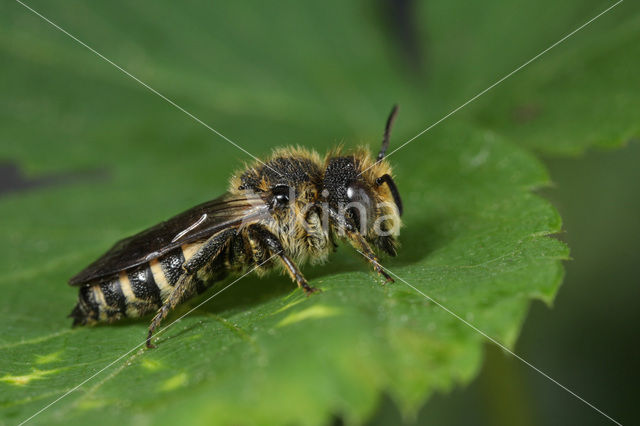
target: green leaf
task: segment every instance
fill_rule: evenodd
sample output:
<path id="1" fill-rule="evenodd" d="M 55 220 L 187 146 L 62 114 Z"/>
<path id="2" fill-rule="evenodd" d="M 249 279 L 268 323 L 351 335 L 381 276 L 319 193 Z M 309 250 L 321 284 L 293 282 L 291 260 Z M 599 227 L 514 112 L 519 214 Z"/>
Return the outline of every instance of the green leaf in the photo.
<path id="1" fill-rule="evenodd" d="M 0 336 L 0 421 L 19 422 L 81 383 L 142 341 L 147 327 L 146 319 L 113 326 L 71 329 L 66 316 L 75 302 L 76 291 L 64 282 L 120 238 L 225 191 L 227 179 L 248 157 L 16 3 L 1 5 L 0 156 L 21 166 L 33 186 L 42 178 L 50 186 L 0 197 L 0 234 L 3 240 L 0 312 L 5 330 Z M 599 11 L 602 4 L 560 5 L 549 20 L 543 5 L 486 3 L 477 10 L 432 1 L 416 10 L 416 50 L 408 53 L 423 58 L 412 65 L 394 42 L 386 14 L 364 2 L 289 3 L 278 9 L 263 3 L 188 4 L 75 2 L 64 10 L 36 0 L 30 5 L 254 154 L 263 157 L 275 146 L 298 144 L 324 151 L 342 141 L 349 148 L 365 141 L 376 148 L 389 107 L 399 101 L 401 109 L 392 144 L 399 145 Z M 307 299 L 284 277 L 246 277 L 160 335 L 158 350 L 133 352 L 39 415 L 40 423 L 146 422 L 323 424 L 337 414 L 352 423 L 369 418 L 384 391 L 410 416 L 431 394 L 471 380 L 480 368 L 484 338 L 402 282 L 381 287 L 359 256 L 343 246 L 327 266 L 304 267 L 305 276 L 324 291 Z M 550 182 L 542 165 L 518 143 L 552 151 L 551 140 L 563 144 L 563 153 L 633 133 L 633 115 L 616 114 L 618 103 L 607 97 L 607 83 L 568 86 L 567 93 L 536 90 L 556 78 L 561 87 L 564 67 L 588 57 L 599 63 L 598 72 L 584 71 L 589 81 L 608 70 L 603 48 L 627 41 L 634 21 L 630 21 L 592 50 L 585 41 L 574 52 L 568 40 L 547 63 L 542 57 L 531 75 L 514 76 L 510 85 L 446 121 L 390 158 L 407 208 L 399 257 L 384 261 L 392 272 L 507 346 L 513 346 L 532 297 L 551 303 L 562 277 L 567 248 L 547 235 L 561 231 L 561 220 L 553 207 L 531 191 Z M 605 129 L 590 121 L 581 133 L 579 110 L 552 131 L 534 119 L 526 129 L 511 122 L 506 111 L 531 99 L 560 110 L 563 102 L 576 106 L 583 87 L 594 87 L 616 125 Z M 629 94 L 619 105 L 627 110 L 638 98 Z"/>
<path id="2" fill-rule="evenodd" d="M 308 299 L 283 277 L 245 278 L 161 335 L 158 350 L 136 352 L 42 414 L 40 421 L 86 422 L 99 416 L 114 422 L 134 416 L 149 420 L 213 420 L 222 423 L 267 421 L 318 424 L 336 413 L 358 422 L 370 415 L 381 391 L 387 391 L 409 412 L 417 408 L 430 393 L 470 379 L 475 373 L 481 358 L 482 337 L 402 283 L 380 286 L 359 257 L 342 247 L 329 266 L 304 269 L 311 282 L 325 291 Z M 551 301 L 563 273 L 559 260 L 566 257 L 566 249 L 557 241 L 543 236 L 560 230 L 560 220 L 552 206 L 528 191 L 546 182 L 545 172 L 533 157 L 489 134 L 450 129 L 421 151 L 428 159 L 398 166 L 399 181 L 408 203 L 401 256 L 386 263 L 390 270 L 489 334 L 512 346 L 531 297 Z M 32 250 L 43 261 L 36 263 L 27 257 L 20 264 L 31 265 L 2 278 L 4 328 L 0 382 L 6 419 L 20 420 L 106 365 L 145 338 L 146 321 L 108 327 L 70 329 L 64 316 L 73 304 L 75 290 L 64 286 L 65 279 L 112 242 L 111 234 L 130 226 L 118 212 L 128 212 L 141 192 L 145 194 L 145 207 L 130 215 L 158 219 L 148 206 L 159 205 L 178 188 L 174 185 L 170 190 L 145 192 L 146 179 L 135 184 L 139 191 L 126 191 L 127 180 L 31 193 L 2 202 L 3 231 L 24 251 Z M 57 210 L 39 219 L 22 213 L 55 204 Z M 423 179 L 413 180 L 409 171 L 420 167 Z M 2 261 L 5 271 L 15 262 L 9 256 Z M 169 184 L 172 178 L 161 178 L 157 185 Z"/>
<path id="3" fill-rule="evenodd" d="M 508 138 L 550 155 L 575 155 L 590 147 L 610 148 L 619 146 L 640 137 L 640 75 L 637 71 L 640 54 L 640 45 L 637 40 L 640 29 L 640 4 L 633 2 L 624 2 L 609 16 L 605 16 L 567 42 L 571 45 L 571 49 L 551 53 L 545 58 L 527 68 L 518 79 L 513 79 L 478 104 L 478 121 L 484 128 L 495 129 Z"/>

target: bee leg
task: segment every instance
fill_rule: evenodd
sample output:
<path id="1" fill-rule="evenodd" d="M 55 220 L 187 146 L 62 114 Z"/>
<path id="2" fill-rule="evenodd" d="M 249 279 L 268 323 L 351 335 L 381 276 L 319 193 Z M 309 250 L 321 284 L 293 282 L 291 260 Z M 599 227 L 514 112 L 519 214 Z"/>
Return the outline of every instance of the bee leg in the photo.
<path id="1" fill-rule="evenodd" d="M 317 288 L 309 286 L 306 280 L 293 261 L 287 256 L 282 251 L 279 256 L 291 278 L 296 282 L 298 286 L 304 290 L 307 295 L 321 291 Z"/>
<path id="2" fill-rule="evenodd" d="M 230 237 L 237 232 L 233 229 L 216 234 L 207 240 L 191 258 L 183 264 L 182 268 L 184 271 L 178 280 L 168 298 L 156 313 L 150 325 L 146 342 L 147 348 L 153 348 L 155 347 L 151 342 L 152 335 L 156 329 L 166 317 L 178 304 L 192 296 L 195 292 L 195 287 L 198 281 L 196 274 L 206 263 L 219 254 L 229 240 Z"/>
<path id="3" fill-rule="evenodd" d="M 293 280 L 297 283 L 298 287 L 302 288 L 307 295 L 320 291 L 319 289 L 309 286 L 306 280 L 294 262 L 285 254 L 283 246 L 277 237 L 265 228 L 257 225 L 251 225 L 251 231 L 252 235 L 272 252 L 278 255 L 285 268 Z"/>
<path id="4" fill-rule="evenodd" d="M 185 293 L 190 292 L 193 288 L 196 281 L 193 275 L 186 273 L 181 276 L 167 300 L 161 307 L 153 318 L 149 327 L 146 343 L 147 348 L 156 348 L 151 342 L 152 335 L 156 329 L 166 317 L 169 313 L 172 310 L 183 300 Z"/>
<path id="5" fill-rule="evenodd" d="M 362 253 L 373 267 L 374 271 L 381 275 L 381 276 L 385 278 L 386 282 L 390 283 L 394 282 L 393 278 L 388 274 L 385 271 L 381 265 L 377 257 L 369 245 L 360 234 L 355 234 L 348 234 L 352 244 L 356 249 Z"/>

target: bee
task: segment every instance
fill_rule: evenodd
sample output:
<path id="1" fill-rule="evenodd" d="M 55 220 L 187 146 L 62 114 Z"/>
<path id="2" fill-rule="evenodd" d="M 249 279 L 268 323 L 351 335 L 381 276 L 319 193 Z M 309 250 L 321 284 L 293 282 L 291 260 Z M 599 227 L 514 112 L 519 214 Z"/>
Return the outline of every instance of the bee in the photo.
<path id="1" fill-rule="evenodd" d="M 394 282 L 381 266 L 376 253 L 382 252 L 395 257 L 402 212 L 402 202 L 392 175 L 392 169 L 385 157 L 391 129 L 398 110 L 395 105 L 387 121 L 380 150 L 375 160 L 365 147 L 343 153 L 341 149 L 333 150 L 323 160 L 316 152 L 298 148 L 276 149 L 264 163 L 259 161 L 232 176 L 228 192 L 216 199 L 206 202 L 115 244 L 112 248 L 69 281 L 70 285 L 80 287 L 78 301 L 71 314 L 74 326 L 116 321 L 126 317 L 133 318 L 156 312 L 150 324 L 146 341 L 147 347 L 152 348 L 151 337 L 164 318 L 179 304 L 205 291 L 213 284 L 229 275 L 255 270 L 260 274 L 275 267 L 285 271 L 302 290 L 309 294 L 318 290 L 309 285 L 297 265 L 309 261 L 313 263 L 324 262 L 339 240 L 346 241 L 362 254 L 380 276 L 389 282 Z"/>

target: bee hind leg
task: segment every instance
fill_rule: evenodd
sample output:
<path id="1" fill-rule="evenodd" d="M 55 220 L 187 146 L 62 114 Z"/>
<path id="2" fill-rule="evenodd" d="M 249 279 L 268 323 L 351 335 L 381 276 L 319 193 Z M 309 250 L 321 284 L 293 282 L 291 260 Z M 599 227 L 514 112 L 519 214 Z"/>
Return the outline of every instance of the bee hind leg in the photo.
<path id="1" fill-rule="evenodd" d="M 301 272 L 293 261 L 287 256 L 281 243 L 277 237 L 267 229 L 257 225 L 252 225 L 251 230 L 252 236 L 266 246 L 273 254 L 278 256 L 293 281 L 295 281 L 299 287 L 303 289 L 307 295 L 321 291 L 318 289 L 309 285 Z"/>
<path id="2" fill-rule="evenodd" d="M 196 287 L 199 280 L 195 274 L 208 262 L 219 254 L 225 246 L 231 236 L 237 232 L 232 229 L 216 234 L 207 240 L 191 258 L 183 264 L 182 268 L 184 271 L 178 280 L 168 298 L 156 313 L 149 327 L 146 343 L 147 348 L 153 348 L 155 347 L 151 342 L 152 335 L 156 329 L 168 315 L 178 304 L 196 294 Z"/>
<path id="3" fill-rule="evenodd" d="M 185 294 L 190 293 L 195 285 L 196 280 L 193 280 L 194 276 L 186 273 L 181 276 L 167 300 L 160 308 L 152 320 L 149 327 L 146 343 L 147 348 L 155 348 L 155 346 L 150 342 L 154 332 L 173 309 L 185 298 Z"/>

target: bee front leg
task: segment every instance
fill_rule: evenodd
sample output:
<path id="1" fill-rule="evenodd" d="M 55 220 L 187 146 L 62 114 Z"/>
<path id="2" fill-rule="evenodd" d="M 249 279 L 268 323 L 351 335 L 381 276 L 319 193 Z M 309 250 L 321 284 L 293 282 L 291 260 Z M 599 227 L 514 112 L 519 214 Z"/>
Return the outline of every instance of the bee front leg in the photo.
<path id="1" fill-rule="evenodd" d="M 301 272 L 292 260 L 286 255 L 282 244 L 276 236 L 267 229 L 261 226 L 256 225 L 252 225 L 250 230 L 253 237 L 255 238 L 267 247 L 272 253 L 277 254 L 293 281 L 295 281 L 299 287 L 303 289 L 307 295 L 320 291 L 319 289 L 309 286 Z"/>
<path id="2" fill-rule="evenodd" d="M 388 274 L 385 271 L 381 265 L 379 260 L 369 245 L 363 237 L 359 234 L 354 233 L 349 235 L 349 237 L 352 245 L 362 254 L 363 254 L 368 261 L 372 266 L 375 272 L 376 272 L 385 278 L 386 282 L 390 283 L 394 282 L 393 278 Z"/>

